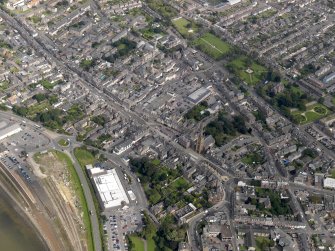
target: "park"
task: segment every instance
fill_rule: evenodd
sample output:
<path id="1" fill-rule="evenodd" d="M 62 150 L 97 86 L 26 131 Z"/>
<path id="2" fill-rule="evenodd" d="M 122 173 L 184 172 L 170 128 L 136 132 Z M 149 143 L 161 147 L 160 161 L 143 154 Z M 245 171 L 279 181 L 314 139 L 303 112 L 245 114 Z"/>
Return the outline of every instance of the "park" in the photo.
<path id="1" fill-rule="evenodd" d="M 216 60 L 220 60 L 224 56 L 228 54 L 232 49 L 232 47 L 228 43 L 223 41 L 219 38 L 211 33 L 205 33 L 205 34 L 193 41 L 193 44 L 203 52 L 205 53 Z"/>
<path id="2" fill-rule="evenodd" d="M 313 104 L 306 107 L 306 111 L 303 111 L 303 112 L 299 110 L 292 111 L 291 113 L 293 116 L 294 121 L 299 124 L 306 124 L 317 120 L 329 114 L 329 113 L 328 109 L 324 106 L 320 104 L 316 103 L 317 104 Z"/>

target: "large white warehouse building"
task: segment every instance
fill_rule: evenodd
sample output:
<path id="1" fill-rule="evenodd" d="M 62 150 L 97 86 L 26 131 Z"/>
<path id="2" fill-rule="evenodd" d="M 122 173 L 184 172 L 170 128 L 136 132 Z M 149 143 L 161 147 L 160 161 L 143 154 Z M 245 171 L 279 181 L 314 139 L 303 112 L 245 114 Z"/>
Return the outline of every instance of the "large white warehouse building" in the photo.
<path id="1" fill-rule="evenodd" d="M 94 186 L 98 194 L 101 205 L 104 210 L 110 208 L 121 207 L 124 203 L 129 205 L 129 200 L 126 192 L 123 187 L 121 182 L 115 169 L 110 170 L 106 170 L 96 167 L 87 167 L 88 171 L 90 175 Z"/>

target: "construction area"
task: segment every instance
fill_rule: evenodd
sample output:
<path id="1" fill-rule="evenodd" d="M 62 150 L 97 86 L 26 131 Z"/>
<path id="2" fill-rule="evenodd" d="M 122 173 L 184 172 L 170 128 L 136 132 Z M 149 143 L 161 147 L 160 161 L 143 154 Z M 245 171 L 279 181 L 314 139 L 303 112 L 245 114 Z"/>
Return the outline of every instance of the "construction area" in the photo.
<path id="1" fill-rule="evenodd" d="M 68 241 L 74 250 L 89 250 L 87 246 L 87 238 L 89 229 L 85 226 L 83 216 L 83 208 L 78 189 L 72 178 L 71 167 L 72 163 L 70 159 L 65 153 L 56 151 L 46 151 L 48 152 L 36 153 L 29 161 L 33 168 L 36 175 L 40 177 L 47 194 L 50 199 L 57 214 L 57 217 L 54 222 L 62 231 L 61 235 Z"/>

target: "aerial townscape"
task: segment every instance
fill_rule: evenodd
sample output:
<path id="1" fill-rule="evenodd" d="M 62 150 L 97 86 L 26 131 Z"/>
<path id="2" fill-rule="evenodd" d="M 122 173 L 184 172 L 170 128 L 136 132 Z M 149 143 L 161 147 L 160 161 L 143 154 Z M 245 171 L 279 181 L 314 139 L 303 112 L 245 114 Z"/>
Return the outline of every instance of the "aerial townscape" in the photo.
<path id="1" fill-rule="evenodd" d="M 3 0 L 0 6 L 0 251 L 271 251 L 294 251 L 335 250 L 335 0 Z"/>

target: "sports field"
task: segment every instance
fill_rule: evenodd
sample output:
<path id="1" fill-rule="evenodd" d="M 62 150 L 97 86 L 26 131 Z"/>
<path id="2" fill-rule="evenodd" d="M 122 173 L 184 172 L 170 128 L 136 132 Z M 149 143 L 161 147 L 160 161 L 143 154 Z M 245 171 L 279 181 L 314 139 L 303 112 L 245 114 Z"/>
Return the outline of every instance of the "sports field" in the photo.
<path id="1" fill-rule="evenodd" d="M 228 43 L 221 40 L 221 39 L 210 33 L 206 33 L 192 42 L 197 47 L 202 51 L 216 60 L 218 60 L 231 51 L 231 47 Z"/>

